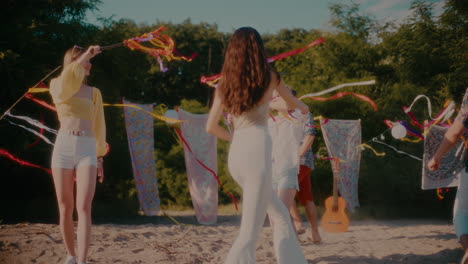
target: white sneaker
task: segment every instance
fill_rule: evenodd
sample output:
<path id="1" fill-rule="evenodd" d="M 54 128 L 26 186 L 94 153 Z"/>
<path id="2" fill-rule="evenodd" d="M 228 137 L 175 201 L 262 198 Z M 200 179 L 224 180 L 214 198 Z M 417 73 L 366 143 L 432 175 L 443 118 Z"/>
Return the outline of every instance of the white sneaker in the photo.
<path id="1" fill-rule="evenodd" d="M 74 256 L 67 256 L 66 260 L 65 260 L 64 264 L 74 264 L 78 263 L 76 261 L 76 257 Z"/>

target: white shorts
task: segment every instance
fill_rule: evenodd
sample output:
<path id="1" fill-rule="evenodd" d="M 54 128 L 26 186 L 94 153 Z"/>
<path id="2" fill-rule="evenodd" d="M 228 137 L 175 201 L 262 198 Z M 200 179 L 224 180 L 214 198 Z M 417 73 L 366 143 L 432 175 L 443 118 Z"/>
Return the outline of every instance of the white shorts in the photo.
<path id="1" fill-rule="evenodd" d="M 77 136 L 72 134 L 67 131 L 59 131 L 56 140 L 52 156 L 51 167 L 56 168 L 75 169 L 80 166 L 97 166 L 96 142 L 94 137 L 84 136 Z"/>
<path id="2" fill-rule="evenodd" d="M 273 178 L 272 182 L 274 191 L 275 190 L 280 189 L 295 189 L 299 191 L 298 175 L 298 171 L 297 168 L 291 168 L 287 170 L 283 170 L 283 172 L 282 173 L 278 173 L 274 172 L 273 174 Z"/>

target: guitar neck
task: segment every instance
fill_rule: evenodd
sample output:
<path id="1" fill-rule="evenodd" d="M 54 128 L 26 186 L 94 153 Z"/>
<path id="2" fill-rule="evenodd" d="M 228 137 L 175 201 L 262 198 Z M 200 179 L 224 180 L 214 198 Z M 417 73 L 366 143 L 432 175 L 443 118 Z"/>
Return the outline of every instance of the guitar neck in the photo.
<path id="1" fill-rule="evenodd" d="M 338 204 L 338 189 L 339 171 L 339 165 L 340 161 L 338 159 L 334 159 L 333 162 L 332 166 L 333 176 L 333 196 L 334 206 L 337 206 Z"/>

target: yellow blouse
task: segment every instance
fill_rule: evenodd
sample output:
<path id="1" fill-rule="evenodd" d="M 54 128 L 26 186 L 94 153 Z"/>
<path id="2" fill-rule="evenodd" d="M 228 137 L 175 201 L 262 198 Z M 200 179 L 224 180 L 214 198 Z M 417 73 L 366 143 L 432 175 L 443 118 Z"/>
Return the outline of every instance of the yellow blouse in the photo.
<path id="1" fill-rule="evenodd" d="M 64 117 L 72 117 L 82 119 L 91 120 L 93 123 L 93 130 L 96 141 L 97 156 L 102 156 L 106 154 L 106 131 L 104 113 L 101 93 L 98 89 L 93 87 L 92 100 L 87 98 L 75 97 L 74 96 L 79 90 L 85 77 L 85 70 L 83 66 L 77 62 L 73 62 L 64 68 L 60 76 L 51 80 L 50 86 L 50 90 L 49 90 L 57 110 L 59 121 Z"/>

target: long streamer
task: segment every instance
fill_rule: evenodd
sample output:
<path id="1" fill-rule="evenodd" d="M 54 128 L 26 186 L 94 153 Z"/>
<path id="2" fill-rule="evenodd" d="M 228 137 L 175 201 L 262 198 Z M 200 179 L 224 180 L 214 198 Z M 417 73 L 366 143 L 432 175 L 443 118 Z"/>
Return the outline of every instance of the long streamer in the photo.
<path id="1" fill-rule="evenodd" d="M 376 143 L 384 145 L 394 150 L 395 152 L 406 155 L 417 160 L 422 161 L 422 159 L 413 155 L 410 154 L 403 151 L 401 151 L 392 146 L 382 142 L 378 140 L 376 139 L 378 138 L 373 138 L 372 141 Z"/>
<path id="2" fill-rule="evenodd" d="M 379 110 L 378 109 L 377 105 L 373 100 L 368 97 L 361 94 L 359 94 L 351 92 L 340 92 L 330 97 L 326 97 L 306 96 L 301 96 L 300 100 L 301 99 L 303 99 L 307 98 L 319 101 L 325 101 L 337 99 L 349 95 L 354 96 L 370 104 L 374 110 L 375 111 Z"/>
<path id="3" fill-rule="evenodd" d="M 383 152 L 377 152 L 374 148 L 369 145 L 365 143 L 361 144 L 355 147 L 360 148 L 367 148 L 371 150 L 376 156 L 383 156 L 387 155 Z"/>
<path id="4" fill-rule="evenodd" d="M 271 57 L 266 60 L 270 63 L 281 59 L 282 59 L 299 54 L 300 53 L 301 53 L 307 49 L 318 44 L 320 44 L 324 42 L 324 40 L 321 36 L 320 38 L 301 48 L 294 50 L 282 53 Z"/>
<path id="5" fill-rule="evenodd" d="M 357 86 L 372 85 L 376 83 L 376 81 L 374 80 L 369 80 L 371 81 L 366 81 L 350 83 L 344 83 L 328 89 L 319 92 L 313 93 L 309 93 L 298 98 L 301 99 L 308 97 L 313 97 L 318 96 L 329 93 L 342 88 L 352 86 Z"/>
<path id="6" fill-rule="evenodd" d="M 181 120 L 170 118 L 164 116 L 158 115 L 154 113 L 147 111 L 137 106 L 130 104 L 111 104 L 105 103 L 102 105 L 106 106 L 123 107 L 130 107 L 138 109 L 147 113 L 151 115 L 157 119 L 167 122 L 172 123 L 180 123 L 181 121 Z"/>
<path id="7" fill-rule="evenodd" d="M 13 161 L 23 166 L 27 166 L 35 168 L 41 169 L 51 174 L 51 170 L 46 168 L 40 167 L 42 166 L 36 165 L 31 163 L 20 159 L 16 157 L 7 151 L 3 149 L 0 149 L 0 155 L 4 156 Z"/>
<path id="8" fill-rule="evenodd" d="M 4 120 L 8 121 L 11 124 L 22 128 L 32 133 L 41 138 L 47 143 L 53 146 L 54 144 L 47 138 L 43 135 L 36 131 L 22 125 L 18 124 L 15 123 L 7 119 Z"/>
<path id="9" fill-rule="evenodd" d="M 407 113 L 410 112 L 414 104 L 419 100 L 423 98 L 427 100 L 428 110 L 429 115 L 432 120 L 432 108 L 430 99 L 425 95 L 418 95 L 413 101 L 409 107 L 404 110 L 406 114 Z"/>
<path id="10" fill-rule="evenodd" d="M 36 137 L 38 138 L 32 143 L 28 145 L 28 148 L 35 146 L 41 139 L 40 137 Z M 41 112 L 40 116 L 41 120 L 40 119 L 41 124 L 44 124 L 44 116 L 42 112 Z M 42 136 L 44 132 L 44 130 L 42 127 L 39 132 Z"/>
<path id="11" fill-rule="evenodd" d="M 39 121 L 28 117 L 26 116 L 17 116 L 10 113 L 12 112 L 7 112 L 6 114 L 7 116 L 22 120 L 23 120 L 29 123 L 30 124 L 42 129 L 44 129 L 49 132 L 55 134 L 59 133 L 58 132 L 57 130 L 50 128 L 44 125 Z"/>
<path id="12" fill-rule="evenodd" d="M 56 108 L 53 106 L 44 101 L 40 100 L 36 98 L 31 94 L 29 94 L 29 93 L 25 95 L 26 98 L 31 100 L 36 103 L 49 109 L 53 111 L 56 111 Z"/>
<path id="13" fill-rule="evenodd" d="M 11 105 L 0 117 L 0 121 L 4 117 L 6 112 L 8 112 L 12 109 L 25 97 L 28 92 L 27 90 L 21 97 L 17 99 L 13 105 Z M 45 84 L 42 82 L 55 72 L 62 67 L 60 66 L 59 66 L 50 72 L 43 78 L 37 83 L 33 86 L 33 88 Z"/>
<path id="14" fill-rule="evenodd" d="M 324 39 L 321 37 L 316 40 L 310 43 L 306 46 L 298 49 L 278 54 L 267 59 L 269 63 L 282 59 L 301 53 L 307 49 L 318 44 L 324 43 Z M 214 87 L 221 77 L 221 74 L 215 74 L 217 75 L 207 76 L 203 76 L 200 78 L 200 82 L 203 83 L 207 84 L 210 86 Z"/>
<path id="15" fill-rule="evenodd" d="M 430 99 L 427 96 L 423 95 L 418 95 L 414 100 L 412 104 L 408 107 L 404 106 L 403 109 L 405 113 L 409 115 L 412 121 L 410 122 L 414 125 L 418 127 L 422 130 L 424 130 L 428 127 L 430 127 L 438 123 L 439 122 L 444 122 L 448 120 L 453 114 L 455 111 L 455 102 L 453 101 L 448 101 L 445 103 L 445 107 L 437 114 L 435 118 L 432 118 L 432 114 L 431 105 Z M 432 120 L 428 122 L 429 123 L 423 125 L 419 122 L 411 111 L 411 109 L 415 102 L 422 98 L 426 99 L 428 103 L 428 107 L 429 115 Z"/>
<path id="16" fill-rule="evenodd" d="M 43 88 L 30 88 L 28 89 L 28 93 L 41 93 L 48 92 L 49 90 L 49 88 L 41 87 Z"/>
<path id="17" fill-rule="evenodd" d="M 207 166 L 196 157 L 188 143 L 182 135 L 181 131 L 176 127 L 174 127 L 174 129 L 179 138 L 183 143 L 192 155 L 196 162 L 198 163 L 204 168 L 211 173 L 218 183 L 218 185 L 219 185 L 221 189 L 223 186 L 218 176 L 212 169 Z M 238 208 L 237 201 L 235 197 L 230 192 L 224 191 L 232 200 L 235 206 L 237 212 Z"/>

